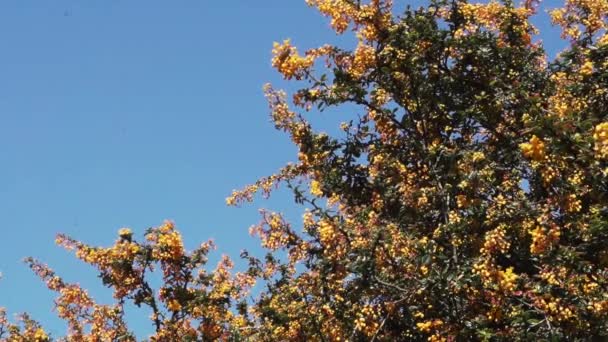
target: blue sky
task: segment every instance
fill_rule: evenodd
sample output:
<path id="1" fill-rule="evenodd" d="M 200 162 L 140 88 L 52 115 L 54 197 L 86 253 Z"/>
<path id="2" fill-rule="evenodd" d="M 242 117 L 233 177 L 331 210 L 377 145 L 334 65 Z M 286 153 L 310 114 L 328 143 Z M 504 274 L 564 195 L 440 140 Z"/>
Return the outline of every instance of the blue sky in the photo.
<path id="1" fill-rule="evenodd" d="M 94 270 L 82 264 L 52 242 L 59 231 L 93 244 L 111 245 L 119 228 L 129 226 L 138 234 L 168 218 L 176 222 L 190 248 L 211 237 L 220 246 L 215 256 L 225 253 L 237 258 L 241 248 L 257 250 L 257 241 L 247 235 L 248 227 L 259 221 L 258 207 L 271 207 L 297 219 L 301 212 L 284 192 L 269 200 L 240 208 L 226 207 L 224 199 L 233 190 L 271 173 L 297 156 L 287 137 L 272 128 L 261 89 L 266 81 L 281 86 L 285 84 L 269 65 L 272 42 L 290 38 L 303 49 L 341 40 L 328 29 L 328 22 L 301 0 L 229 1 L 184 0 L 171 2 L 150 0 L 56 1 L 8 0 L 0 2 L 0 182 L 0 213 L 2 221 L 0 245 L 0 305 L 8 308 L 10 314 L 26 311 L 45 323 L 55 335 L 63 333 L 63 324 L 53 316 L 53 296 L 21 261 L 24 256 L 34 256 L 46 262 L 68 281 L 78 281 L 102 302 L 110 300 L 112 294 L 100 286 Z M 543 38 L 553 56 L 556 50 L 554 29 Z M 140 330 L 148 331 L 146 317 L 131 316 Z"/>

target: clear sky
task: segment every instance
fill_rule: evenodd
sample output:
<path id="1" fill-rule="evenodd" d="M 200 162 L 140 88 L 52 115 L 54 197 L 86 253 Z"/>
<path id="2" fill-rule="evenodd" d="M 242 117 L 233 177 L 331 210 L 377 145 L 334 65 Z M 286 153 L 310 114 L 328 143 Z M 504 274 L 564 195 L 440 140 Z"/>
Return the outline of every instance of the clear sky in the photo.
<path id="1" fill-rule="evenodd" d="M 8 308 L 10 314 L 26 311 L 45 324 L 54 335 L 62 335 L 64 326 L 52 313 L 54 297 L 20 260 L 31 255 L 46 262 L 68 281 L 78 281 L 103 303 L 111 300 L 111 293 L 100 285 L 94 271 L 54 244 L 54 235 L 60 231 L 91 244 L 110 245 L 120 227 L 131 227 L 139 237 L 147 227 L 158 225 L 167 218 L 175 221 L 190 249 L 212 237 L 220 247 L 215 256 L 225 253 L 237 259 L 241 248 L 257 250 L 257 240 L 248 236 L 248 227 L 259 221 L 258 208 L 267 207 L 286 212 L 289 217 L 300 217 L 290 197 L 282 193 L 270 200 L 239 208 L 226 207 L 224 199 L 233 190 L 273 172 L 297 155 L 288 138 L 272 128 L 261 89 L 266 82 L 284 86 L 278 74 L 271 69 L 269 60 L 272 42 L 288 38 L 303 49 L 341 40 L 329 30 L 327 21 L 301 0 L 225 1 L 195 0 L 171 1 L 142 0 L 58 1 L 6 0 L 0 2 L 0 226 L 0 305 Z M 556 52 L 555 31 L 543 36 L 551 55 Z M 139 331 L 148 332 L 147 317 L 131 315 Z"/>

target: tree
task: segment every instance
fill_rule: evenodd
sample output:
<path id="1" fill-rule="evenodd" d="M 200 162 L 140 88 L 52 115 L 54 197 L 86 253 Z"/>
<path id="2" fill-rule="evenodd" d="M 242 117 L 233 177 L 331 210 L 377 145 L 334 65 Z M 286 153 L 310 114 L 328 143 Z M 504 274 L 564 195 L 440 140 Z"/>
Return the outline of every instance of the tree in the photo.
<path id="1" fill-rule="evenodd" d="M 119 231 L 119 236 L 114 245 L 107 248 L 90 246 L 63 235 L 58 235 L 56 243 L 74 252 L 78 258 L 98 269 L 104 285 L 113 289 L 114 305 L 98 305 L 87 292 L 76 284 L 66 283 L 47 266 L 31 258 L 26 260 L 30 267 L 46 284 L 49 289 L 58 293 L 55 306 L 58 316 L 67 322 L 68 331 L 63 341 L 136 341 L 135 336 L 129 329 L 124 319 L 124 306 L 128 301 L 139 307 L 147 307 L 151 313 L 150 319 L 155 329 L 154 335 L 150 336 L 150 341 L 210 341 L 231 334 L 230 330 L 246 326 L 243 314 L 232 310 L 244 304 L 234 304 L 243 299 L 244 291 L 253 284 L 254 279 L 246 274 L 238 273 L 231 275 L 232 262 L 225 256 L 211 273 L 203 269 L 207 262 L 207 254 L 214 246 L 210 240 L 191 252 L 185 252 L 181 236 L 172 222 L 166 222 L 161 226 L 147 230 L 144 242 L 136 242 L 130 229 L 124 228 Z M 27 315 L 20 317 L 20 324 L 10 324 L 5 316 L 5 311 L 0 311 L 0 340 L 5 341 L 31 341 L 42 342 L 52 340 L 41 326 Z M 154 289 L 154 282 L 149 275 L 159 268 L 163 275 L 160 288 Z"/>
<path id="2" fill-rule="evenodd" d="M 272 64 L 286 78 L 302 85 L 289 102 L 286 92 L 265 87 L 275 127 L 289 134 L 299 149 L 298 161 L 228 197 L 228 205 L 251 201 L 258 190 L 267 195 L 280 183 L 293 190 L 295 201 L 305 208 L 301 232 L 276 213 L 263 212 L 263 222 L 252 229 L 269 253 L 261 260 L 244 252 L 250 264 L 248 272 L 230 276 L 228 260 L 214 273 L 197 278 L 193 272 L 203 266 L 208 246 L 189 254 L 171 252 L 177 232 L 166 225 L 150 232 L 151 242 L 138 244 L 125 232 L 111 249 L 94 249 L 63 236 L 62 245 L 76 249 L 78 257 L 100 268 L 105 283 L 115 287 L 119 309 L 126 298 L 153 307 L 163 305 L 171 313 L 154 316 L 157 328 L 156 341 L 190 337 L 195 340 L 223 339 L 316 341 L 499 340 L 587 340 L 608 335 L 608 115 L 608 2 L 604 0 L 566 0 L 565 6 L 552 12 L 552 21 L 560 26 L 569 47 L 552 61 L 532 38 L 537 33 L 530 21 L 538 4 L 531 0 L 517 7 L 511 0 L 474 4 L 463 1 L 432 0 L 425 6 L 396 14 L 390 0 L 306 0 L 331 20 L 331 25 L 338 34 L 353 33 L 359 41 L 353 51 L 327 45 L 301 53 L 287 40 L 274 46 Z M 83 320 L 95 330 L 95 317 L 104 316 L 104 330 L 128 337 L 127 328 L 117 315 L 97 313 L 109 308 L 76 305 L 76 316 L 66 316 L 73 332 L 80 333 Z M 314 130 L 303 113 L 342 106 L 353 112 L 340 127 L 344 133 L 333 136 Z M 160 263 L 166 282 L 160 301 L 145 286 L 143 275 L 152 263 Z M 26 317 L 22 329 L 12 325 L 9 334 L 37 334 L 41 328 Z M 241 300 L 256 278 L 266 287 L 252 303 Z M 69 313 L 74 304 L 64 293 L 71 286 L 49 282 L 60 291 L 59 308 L 65 299 Z M 45 268 L 34 262 L 32 267 L 46 280 L 57 279 Z M 0 337 L 8 324 L 0 318 Z"/>

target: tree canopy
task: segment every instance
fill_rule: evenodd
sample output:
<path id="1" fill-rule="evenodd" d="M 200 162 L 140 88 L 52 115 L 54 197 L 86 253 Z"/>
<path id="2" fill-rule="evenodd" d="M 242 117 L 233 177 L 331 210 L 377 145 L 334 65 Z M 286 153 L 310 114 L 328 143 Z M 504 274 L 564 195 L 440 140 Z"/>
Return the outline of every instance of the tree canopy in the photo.
<path id="1" fill-rule="evenodd" d="M 284 77 L 301 87 L 290 95 L 269 85 L 264 88 L 275 127 L 289 135 L 299 151 L 296 162 L 226 198 L 229 205 L 252 201 L 257 191 L 269 196 L 276 186 L 288 186 L 303 211 L 302 223 L 288 223 L 281 214 L 264 210 L 261 223 L 251 229 L 268 253 L 262 257 L 243 252 L 249 266 L 245 272 L 231 272 L 232 262 L 225 257 L 214 270 L 205 267 L 211 242 L 186 252 L 180 235 L 171 221 L 149 230 L 139 242 L 130 230 L 122 229 L 113 247 L 94 247 L 60 234 L 56 242 L 99 270 L 104 284 L 114 289 L 114 305 L 98 305 L 84 289 L 64 281 L 43 263 L 29 258 L 28 264 L 57 294 L 56 313 L 68 323 L 67 341 L 132 341 L 136 340 L 122 315 L 126 302 L 151 308 L 155 332 L 149 341 L 374 341 L 585 340 L 608 336 L 608 29 L 608 0 L 566 0 L 564 6 L 551 12 L 552 23 L 560 26 L 567 48 L 554 59 L 547 58 L 531 20 L 539 4 L 531 0 L 518 5 L 509 0 L 472 3 L 467 1 L 431 0 L 426 5 L 396 13 L 391 0 L 305 0 L 328 18 L 335 33 L 355 35 L 358 44 L 350 49 L 326 45 L 300 53 L 289 39 L 274 45 L 272 64 Z M 0 310 L 0 341 L 50 341 L 43 327 L 27 315 L 12 324 Z M 346 107 L 340 134 L 330 136 L 309 124 L 308 113 Z M 157 268 L 162 274 L 162 286 L 156 290 L 147 276 Z M 262 287 L 249 299 L 255 283 Z"/>

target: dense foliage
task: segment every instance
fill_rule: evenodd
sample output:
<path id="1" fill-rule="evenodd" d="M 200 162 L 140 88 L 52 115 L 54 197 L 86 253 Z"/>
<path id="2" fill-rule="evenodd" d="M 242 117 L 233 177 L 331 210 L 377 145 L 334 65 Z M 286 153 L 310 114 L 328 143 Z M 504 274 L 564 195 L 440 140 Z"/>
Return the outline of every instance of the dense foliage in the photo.
<path id="1" fill-rule="evenodd" d="M 78 286 L 65 283 L 47 267 L 30 259 L 31 268 L 58 294 L 57 313 L 69 323 L 67 341 L 135 340 L 121 316 L 125 301 L 150 307 L 156 332 L 149 340 L 356 341 L 586 340 L 608 336 L 608 16 L 607 0 L 566 0 L 565 6 L 550 13 L 569 45 L 554 61 L 547 58 L 530 21 L 538 4 L 532 0 L 517 6 L 510 1 L 479 3 L 433 0 L 426 6 L 397 13 L 390 0 L 306 0 L 331 20 L 331 27 L 339 34 L 354 33 L 359 43 L 352 51 L 327 45 L 301 53 L 287 40 L 274 46 L 272 64 L 286 78 L 303 86 L 289 100 L 285 92 L 265 87 L 274 125 L 289 134 L 299 149 L 298 161 L 228 197 L 228 205 L 252 200 L 258 190 L 268 195 L 277 184 L 287 185 L 305 210 L 301 230 L 286 222 L 279 213 L 264 212 L 262 223 L 252 228 L 269 254 L 262 259 L 243 253 L 250 266 L 246 272 L 233 274 L 227 258 L 211 273 L 204 270 L 209 243 L 190 253 L 184 250 L 181 237 L 170 222 L 147 232 L 145 242 L 136 242 L 129 230 L 122 230 L 114 247 L 95 248 L 61 235 L 57 242 L 100 270 L 104 283 L 114 289 L 115 306 L 98 305 Z M 27 316 L 14 325 L 0 314 L 0 339 L 12 341 L 45 341 L 49 338 L 40 325 Z M 337 136 L 315 131 L 303 113 L 343 106 L 349 110 Z M 163 285 L 156 293 L 146 276 L 155 268 L 162 269 Z M 246 298 L 255 281 L 265 285 L 253 301 Z"/>

